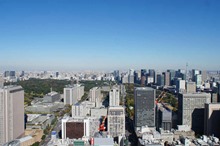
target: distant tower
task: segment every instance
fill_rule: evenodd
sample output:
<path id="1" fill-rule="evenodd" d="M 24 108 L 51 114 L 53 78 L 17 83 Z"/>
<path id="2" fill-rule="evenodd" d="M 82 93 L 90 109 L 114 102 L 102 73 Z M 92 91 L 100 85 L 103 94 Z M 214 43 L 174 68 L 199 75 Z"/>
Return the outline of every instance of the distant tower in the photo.
<path id="1" fill-rule="evenodd" d="M 188 78 L 188 63 L 186 63 L 186 69 L 185 78 L 186 82 L 188 80 L 187 76 Z"/>

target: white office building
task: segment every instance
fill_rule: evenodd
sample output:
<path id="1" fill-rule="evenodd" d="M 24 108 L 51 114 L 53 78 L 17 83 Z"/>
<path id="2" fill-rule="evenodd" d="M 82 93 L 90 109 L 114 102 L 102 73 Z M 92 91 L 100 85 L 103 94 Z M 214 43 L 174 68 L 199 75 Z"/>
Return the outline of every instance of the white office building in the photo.
<path id="1" fill-rule="evenodd" d="M 96 107 L 100 107 L 101 105 L 101 100 L 102 94 L 101 93 L 101 89 L 97 87 L 93 87 L 95 88 L 90 89 L 89 94 L 89 101 L 94 102 L 96 103 Z"/>
<path id="2" fill-rule="evenodd" d="M 120 98 L 120 94 L 118 89 L 112 89 L 109 93 L 109 106 L 119 106 Z"/>
<path id="3" fill-rule="evenodd" d="M 65 105 L 68 104 L 72 105 L 76 103 L 81 99 L 84 94 L 84 86 L 82 86 L 78 84 L 74 85 L 69 85 L 65 87 L 67 88 L 64 88 L 64 103 Z"/>

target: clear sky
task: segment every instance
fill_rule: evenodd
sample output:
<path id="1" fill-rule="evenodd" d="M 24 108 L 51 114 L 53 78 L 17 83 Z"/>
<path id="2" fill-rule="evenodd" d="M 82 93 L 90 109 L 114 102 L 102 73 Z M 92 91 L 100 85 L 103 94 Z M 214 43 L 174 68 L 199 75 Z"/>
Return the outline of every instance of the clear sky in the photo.
<path id="1" fill-rule="evenodd" d="M 0 0 L 0 71 L 5 69 L 12 70 L 102 70 L 124 69 L 135 68 L 133 69 L 147 68 L 162 69 L 171 68 L 175 69 L 180 68 L 184 68 L 187 61 L 190 67 L 195 68 L 213 70 L 220 70 L 220 65 L 219 61 L 220 53 L 220 0 L 135 0 L 131 1 L 127 0 L 37 0 Z"/>

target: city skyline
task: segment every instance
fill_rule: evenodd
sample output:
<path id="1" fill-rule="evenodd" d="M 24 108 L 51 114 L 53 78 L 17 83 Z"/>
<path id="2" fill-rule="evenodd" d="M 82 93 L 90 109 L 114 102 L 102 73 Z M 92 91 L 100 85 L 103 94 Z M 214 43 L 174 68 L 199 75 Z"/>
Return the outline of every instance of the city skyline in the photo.
<path id="1" fill-rule="evenodd" d="M 146 68 L 153 68 L 161 70 L 169 69 L 185 69 L 186 63 L 188 63 L 190 68 L 197 68 L 203 70 L 219 70 L 218 58 L 220 43 L 217 38 L 220 38 L 220 21 L 218 17 L 220 13 L 220 2 L 216 0 L 210 1 L 205 0 L 187 1 L 140 1 L 136 2 L 132 1 L 71 1 L 67 0 L 62 2 L 57 0 L 49 1 L 28 1 L 24 0 L 18 1 L 3 1 L 0 1 L 0 49 L 1 53 L 0 62 L 0 70 L 54 70 L 63 71 L 86 70 L 111 70 L 118 69 L 123 70 L 131 68 L 137 69 Z"/>

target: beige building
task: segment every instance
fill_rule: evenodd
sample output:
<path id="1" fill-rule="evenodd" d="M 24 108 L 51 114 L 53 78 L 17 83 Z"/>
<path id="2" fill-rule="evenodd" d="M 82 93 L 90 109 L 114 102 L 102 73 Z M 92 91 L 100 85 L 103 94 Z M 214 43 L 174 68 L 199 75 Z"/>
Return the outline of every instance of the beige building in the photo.
<path id="1" fill-rule="evenodd" d="M 113 137 L 122 136 L 120 135 L 124 136 L 125 134 L 125 114 L 124 107 L 120 106 L 116 107 L 116 106 L 114 107 L 109 107 L 108 110 L 108 116 L 107 121 L 108 119 L 108 126 L 107 124 L 108 129 L 108 133 Z"/>
<path id="2" fill-rule="evenodd" d="M 209 104 L 205 104 L 205 111 L 204 132 L 207 135 L 213 135 L 219 138 L 220 138 L 220 125 L 219 127 L 220 119 L 220 103 L 211 103 Z"/>
<path id="3" fill-rule="evenodd" d="M 94 88 L 90 89 L 89 94 L 89 101 L 94 102 L 96 103 L 96 107 L 100 107 L 101 105 L 101 100 L 102 94 L 101 93 L 101 89 L 97 87 L 92 87 Z"/>
<path id="4" fill-rule="evenodd" d="M 24 135 L 24 91 L 22 87 L 20 86 L 5 86 L 1 88 L 0 89 L 0 145 L 7 142 L 20 137 L 23 133 Z"/>
<path id="5" fill-rule="evenodd" d="M 194 82 L 187 82 L 186 87 L 186 92 L 189 93 L 196 93 L 196 83 Z"/>

